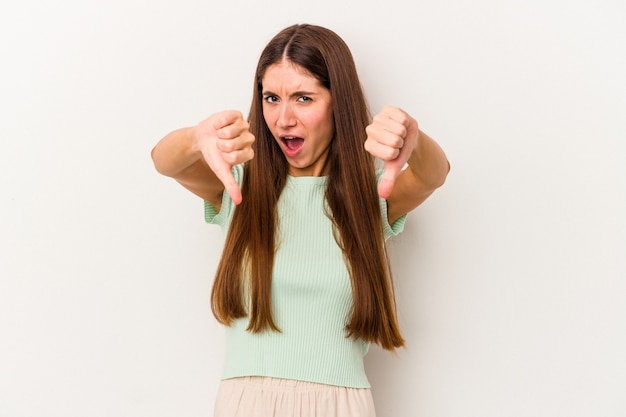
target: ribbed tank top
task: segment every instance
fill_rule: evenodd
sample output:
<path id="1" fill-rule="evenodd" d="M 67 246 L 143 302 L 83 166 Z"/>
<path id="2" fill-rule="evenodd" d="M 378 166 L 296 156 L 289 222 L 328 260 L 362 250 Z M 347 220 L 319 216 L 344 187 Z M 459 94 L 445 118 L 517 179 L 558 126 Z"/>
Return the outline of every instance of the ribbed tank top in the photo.
<path id="1" fill-rule="evenodd" d="M 333 226 L 324 209 L 326 177 L 293 177 L 289 176 L 278 204 L 279 223 L 271 292 L 274 319 L 281 332 L 269 330 L 255 334 L 246 330 L 248 323 L 247 318 L 237 320 L 227 327 L 227 345 L 223 379 L 244 376 L 265 376 L 298 380 L 356 388 L 366 388 L 370 386 L 364 369 L 363 358 L 369 348 L 366 342 L 347 337 L 345 329 L 352 302 L 352 292 L 349 274 L 342 253 L 333 236 Z M 207 222 L 220 225 L 226 232 L 235 206 L 225 192 L 219 214 L 212 205 L 205 202 L 205 218 Z M 391 226 L 385 221 L 385 238 L 398 233 L 404 228 L 405 215 Z M 232 169 L 236 180 L 240 183 L 243 171 L 240 165 Z M 387 218 L 385 201 L 381 199 L 383 219 Z"/>

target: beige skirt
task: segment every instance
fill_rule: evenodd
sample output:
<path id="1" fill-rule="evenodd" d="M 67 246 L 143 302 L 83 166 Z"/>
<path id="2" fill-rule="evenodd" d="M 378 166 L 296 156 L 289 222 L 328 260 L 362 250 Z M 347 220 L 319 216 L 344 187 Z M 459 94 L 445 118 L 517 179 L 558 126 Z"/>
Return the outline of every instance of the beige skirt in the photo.
<path id="1" fill-rule="evenodd" d="M 370 389 L 362 389 L 342 387 L 299 381 L 265 377 L 242 377 L 223 380 L 220 384 L 215 405 L 214 417 L 375 417 L 374 405 Z"/>

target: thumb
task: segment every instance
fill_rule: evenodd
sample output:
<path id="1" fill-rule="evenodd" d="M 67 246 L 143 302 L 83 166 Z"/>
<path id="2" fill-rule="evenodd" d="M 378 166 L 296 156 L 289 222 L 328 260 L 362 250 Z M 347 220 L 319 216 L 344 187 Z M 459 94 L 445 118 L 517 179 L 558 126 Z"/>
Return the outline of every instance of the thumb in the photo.
<path id="1" fill-rule="evenodd" d="M 229 178 L 222 180 L 225 186 L 225 190 L 228 194 L 232 200 L 235 205 L 239 205 L 242 200 L 242 195 L 241 190 L 238 184 L 235 180 L 231 173 Z"/>
<path id="2" fill-rule="evenodd" d="M 384 172 L 378 186 L 378 192 L 380 197 L 387 199 L 390 195 L 394 187 L 396 179 L 402 171 L 417 143 L 418 129 L 417 123 L 413 120 L 409 125 L 407 129 L 407 133 L 404 138 L 405 140 L 403 145 L 397 157 L 393 160 L 385 161 Z"/>
<path id="3" fill-rule="evenodd" d="M 384 172 L 379 182 L 378 187 L 378 193 L 381 198 L 387 199 L 391 193 L 393 189 L 396 179 L 400 173 L 404 164 L 396 158 L 395 160 L 389 161 L 385 163 Z"/>
<path id="4" fill-rule="evenodd" d="M 231 171 L 231 166 L 221 161 L 223 163 L 218 163 L 213 165 L 212 168 L 214 173 L 224 186 L 225 190 L 228 194 L 232 200 L 235 205 L 239 205 L 242 200 L 242 195 L 241 190 Z"/>

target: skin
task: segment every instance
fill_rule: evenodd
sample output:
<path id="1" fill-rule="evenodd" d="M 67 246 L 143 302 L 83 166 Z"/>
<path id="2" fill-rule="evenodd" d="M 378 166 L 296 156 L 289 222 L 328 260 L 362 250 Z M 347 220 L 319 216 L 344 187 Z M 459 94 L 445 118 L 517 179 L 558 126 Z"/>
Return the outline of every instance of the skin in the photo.
<path id="1" fill-rule="evenodd" d="M 241 192 L 231 173 L 231 167 L 254 158 L 252 147 L 255 139 L 241 113 L 233 110 L 226 110 L 212 115 L 195 126 L 176 130 L 165 136 L 153 149 L 152 156 L 157 171 L 175 179 L 190 191 L 206 200 L 219 210 L 223 192 L 227 191 L 236 205 L 242 201 Z M 287 61 L 283 61 L 268 68 L 262 81 L 264 98 L 263 107 L 264 116 L 270 130 L 282 149 L 290 165 L 290 174 L 294 176 L 319 176 L 325 174 L 329 147 L 334 132 L 330 92 L 303 69 Z M 402 109 L 387 106 L 380 111 L 366 129 L 367 137 L 364 147 L 369 153 L 385 162 L 385 171 L 378 189 L 380 196 L 387 199 L 389 223 L 418 206 L 443 184 L 449 171 L 449 164 L 444 153 L 434 140 L 419 130 L 417 121 Z M 283 141 L 284 137 L 297 137 L 305 140 L 297 151 L 289 151 Z"/>
<path id="2" fill-rule="evenodd" d="M 320 82 L 301 68 L 284 59 L 283 61 L 268 67 L 262 80 L 263 90 L 263 112 L 266 123 L 283 152 L 290 166 L 289 174 L 293 176 L 320 176 L 326 173 L 329 147 L 334 133 L 334 126 L 331 106 L 332 102 L 329 90 L 322 86 Z M 289 149 L 284 138 L 296 137 L 302 139 L 302 145 L 293 150 Z"/>

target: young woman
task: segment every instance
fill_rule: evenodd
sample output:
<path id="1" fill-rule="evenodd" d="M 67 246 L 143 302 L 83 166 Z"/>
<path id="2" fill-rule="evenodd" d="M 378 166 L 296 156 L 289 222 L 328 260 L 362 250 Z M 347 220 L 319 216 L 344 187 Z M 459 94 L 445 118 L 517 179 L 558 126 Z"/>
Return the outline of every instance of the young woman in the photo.
<path id="1" fill-rule="evenodd" d="M 397 320 L 392 281 L 384 240 L 402 230 L 405 216 L 444 183 L 450 165 L 438 144 L 418 129 L 417 121 L 400 109 L 387 106 L 371 120 L 351 53 L 342 39 L 330 30 L 314 25 L 294 25 L 278 33 L 263 50 L 257 67 L 251 107 L 247 122 L 239 111 L 219 111 L 193 127 L 179 129 L 163 137 L 151 153 L 158 172 L 173 178 L 205 201 L 205 219 L 227 230 L 225 245 L 212 290 L 211 307 L 217 320 L 227 326 L 227 355 L 215 409 L 215 417 L 317 416 L 326 417 L 367 417 L 376 415 L 362 360 L 371 342 L 391 351 L 404 344 Z M 384 162 L 384 169 L 375 169 L 375 157 Z"/>

